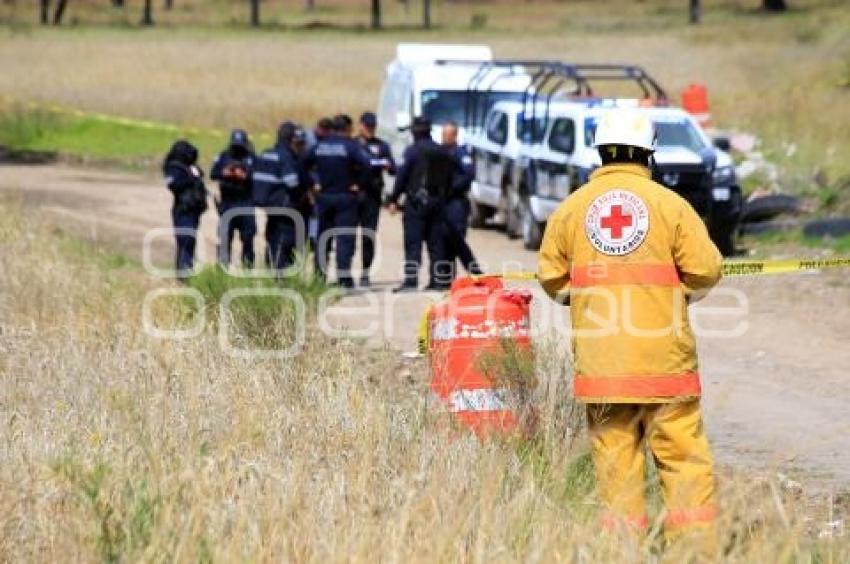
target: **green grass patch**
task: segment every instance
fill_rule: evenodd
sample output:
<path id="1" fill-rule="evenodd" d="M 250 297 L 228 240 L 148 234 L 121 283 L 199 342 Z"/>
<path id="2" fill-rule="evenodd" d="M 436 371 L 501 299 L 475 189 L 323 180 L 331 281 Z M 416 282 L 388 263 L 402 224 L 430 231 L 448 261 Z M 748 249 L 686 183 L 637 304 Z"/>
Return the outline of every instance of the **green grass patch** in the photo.
<path id="1" fill-rule="evenodd" d="M 307 320 L 315 313 L 320 296 L 329 289 L 321 279 L 299 273 L 283 278 L 255 278 L 234 276 L 217 266 L 210 266 L 188 280 L 188 287 L 198 291 L 204 299 L 208 319 L 220 319 L 222 304 L 225 304 L 231 333 L 240 341 L 250 345 L 269 349 L 279 347 L 281 343 L 291 342 L 296 336 L 297 324 Z M 229 296 L 244 290 L 257 293 L 237 296 L 225 303 Z M 182 301 L 189 311 L 194 311 L 194 301 L 187 299 Z M 279 290 L 296 293 L 298 297 L 275 294 Z M 303 306 L 303 312 L 299 310 L 296 301 Z"/>
<path id="2" fill-rule="evenodd" d="M 788 248 L 813 249 L 830 249 L 840 255 L 850 254 L 850 234 L 839 237 L 806 237 L 800 229 L 760 234 L 745 235 L 742 239 L 742 245 L 747 248 L 753 248 L 758 255 L 769 255 L 774 252 L 780 247 Z"/>
<path id="3" fill-rule="evenodd" d="M 209 160 L 226 144 L 225 134 L 176 128 L 167 124 L 136 124 L 131 121 L 92 114 L 77 114 L 41 109 L 27 109 L 17 106 L 7 108 L 0 115 L 0 144 L 15 150 L 42 151 L 53 151 L 78 157 L 117 162 L 139 166 L 158 164 L 176 138 L 186 138 L 199 147 L 202 159 Z"/>

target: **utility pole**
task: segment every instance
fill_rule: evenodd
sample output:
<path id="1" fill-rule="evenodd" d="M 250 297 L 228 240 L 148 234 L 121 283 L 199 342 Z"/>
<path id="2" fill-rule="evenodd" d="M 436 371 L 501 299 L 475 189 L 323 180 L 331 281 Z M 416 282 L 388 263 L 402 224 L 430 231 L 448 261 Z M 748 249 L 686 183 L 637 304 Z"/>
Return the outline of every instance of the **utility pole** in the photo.
<path id="1" fill-rule="evenodd" d="M 371 28 L 374 30 L 380 29 L 382 27 L 381 16 L 381 4 L 380 0 L 372 0 L 371 4 L 372 8 L 371 13 Z"/>
<path id="2" fill-rule="evenodd" d="M 423 0 L 423 28 L 427 29 L 431 28 L 431 0 Z"/>
<path id="3" fill-rule="evenodd" d="M 252 27 L 260 27 L 260 0 L 251 0 L 251 8 L 250 23 Z"/>
<path id="4" fill-rule="evenodd" d="M 61 24 L 67 4 L 67 0 L 58 0 L 58 2 L 54 13 L 53 20 L 53 25 L 57 26 Z"/>
<path id="5" fill-rule="evenodd" d="M 694 25 L 699 24 L 701 20 L 701 11 L 700 0 L 690 0 L 690 23 Z"/>
<path id="6" fill-rule="evenodd" d="M 154 24 L 152 13 L 153 10 L 152 3 L 153 0 L 144 0 L 143 12 L 142 16 L 141 25 L 146 26 L 153 26 Z"/>

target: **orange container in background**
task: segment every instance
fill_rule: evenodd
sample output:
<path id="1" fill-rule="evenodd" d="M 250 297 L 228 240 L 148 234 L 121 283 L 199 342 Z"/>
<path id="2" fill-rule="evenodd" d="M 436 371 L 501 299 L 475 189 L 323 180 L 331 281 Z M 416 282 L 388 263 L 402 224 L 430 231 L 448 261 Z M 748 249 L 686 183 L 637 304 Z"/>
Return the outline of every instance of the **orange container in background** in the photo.
<path id="1" fill-rule="evenodd" d="M 707 89 L 703 84 L 692 83 L 682 92 L 682 106 L 688 113 L 692 114 L 703 127 L 710 125 L 710 114 Z"/>

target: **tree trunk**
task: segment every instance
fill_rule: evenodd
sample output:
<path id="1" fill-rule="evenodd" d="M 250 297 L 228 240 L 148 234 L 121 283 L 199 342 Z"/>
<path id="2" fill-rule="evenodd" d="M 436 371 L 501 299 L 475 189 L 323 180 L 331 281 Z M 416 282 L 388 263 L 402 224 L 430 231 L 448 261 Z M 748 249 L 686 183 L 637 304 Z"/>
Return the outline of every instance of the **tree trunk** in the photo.
<path id="1" fill-rule="evenodd" d="M 125 0 L 111 0 L 111 3 L 114 8 L 123 8 L 125 5 Z"/>
<path id="2" fill-rule="evenodd" d="M 260 0 L 251 0 L 251 4 L 250 23 L 252 27 L 260 27 Z"/>
<path id="3" fill-rule="evenodd" d="M 153 26 L 154 24 L 152 13 L 153 8 L 152 5 L 152 0 L 144 0 L 143 12 L 142 16 L 141 25 L 146 26 Z"/>
<path id="4" fill-rule="evenodd" d="M 700 23 L 701 19 L 701 11 L 700 0 L 690 0 L 689 20 L 691 24 L 695 25 Z"/>
<path id="5" fill-rule="evenodd" d="M 763 10 L 771 12 L 781 12 L 787 10 L 787 5 L 785 0 L 763 0 Z"/>
<path id="6" fill-rule="evenodd" d="M 165 0 L 164 3 L 164 8 L 167 10 L 172 10 L 173 6 L 173 0 Z"/>
<path id="7" fill-rule="evenodd" d="M 315 0 L 305 0 L 305 11 L 312 12 L 315 8 Z"/>
<path id="8" fill-rule="evenodd" d="M 423 28 L 427 29 L 431 29 L 431 0 L 423 0 Z"/>
<path id="9" fill-rule="evenodd" d="M 372 6 L 371 13 L 371 28 L 375 30 L 382 28 L 381 15 L 381 4 L 380 0 L 372 0 L 371 5 Z"/>
<path id="10" fill-rule="evenodd" d="M 58 2 L 54 13 L 53 20 L 53 25 L 57 26 L 61 25 L 67 5 L 67 0 L 58 0 Z"/>
<path id="11" fill-rule="evenodd" d="M 40 5 L 40 23 L 43 25 L 47 25 L 49 22 L 49 6 L 50 0 L 41 0 Z"/>

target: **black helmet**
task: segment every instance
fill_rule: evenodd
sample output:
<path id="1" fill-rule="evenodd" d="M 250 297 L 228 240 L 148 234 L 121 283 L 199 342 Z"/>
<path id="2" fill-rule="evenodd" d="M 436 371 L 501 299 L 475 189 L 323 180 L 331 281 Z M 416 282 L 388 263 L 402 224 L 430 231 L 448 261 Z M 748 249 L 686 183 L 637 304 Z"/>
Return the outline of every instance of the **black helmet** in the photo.
<path id="1" fill-rule="evenodd" d="M 293 139 L 298 128 L 296 124 L 290 121 L 285 121 L 279 126 L 277 136 L 278 142 L 286 145 L 290 145 Z"/>
<path id="2" fill-rule="evenodd" d="M 175 142 L 170 149 L 164 160 L 163 167 L 164 168 L 171 162 L 178 162 L 186 166 L 194 165 L 197 161 L 198 157 L 198 151 L 196 147 L 186 140 L 181 139 Z"/>

